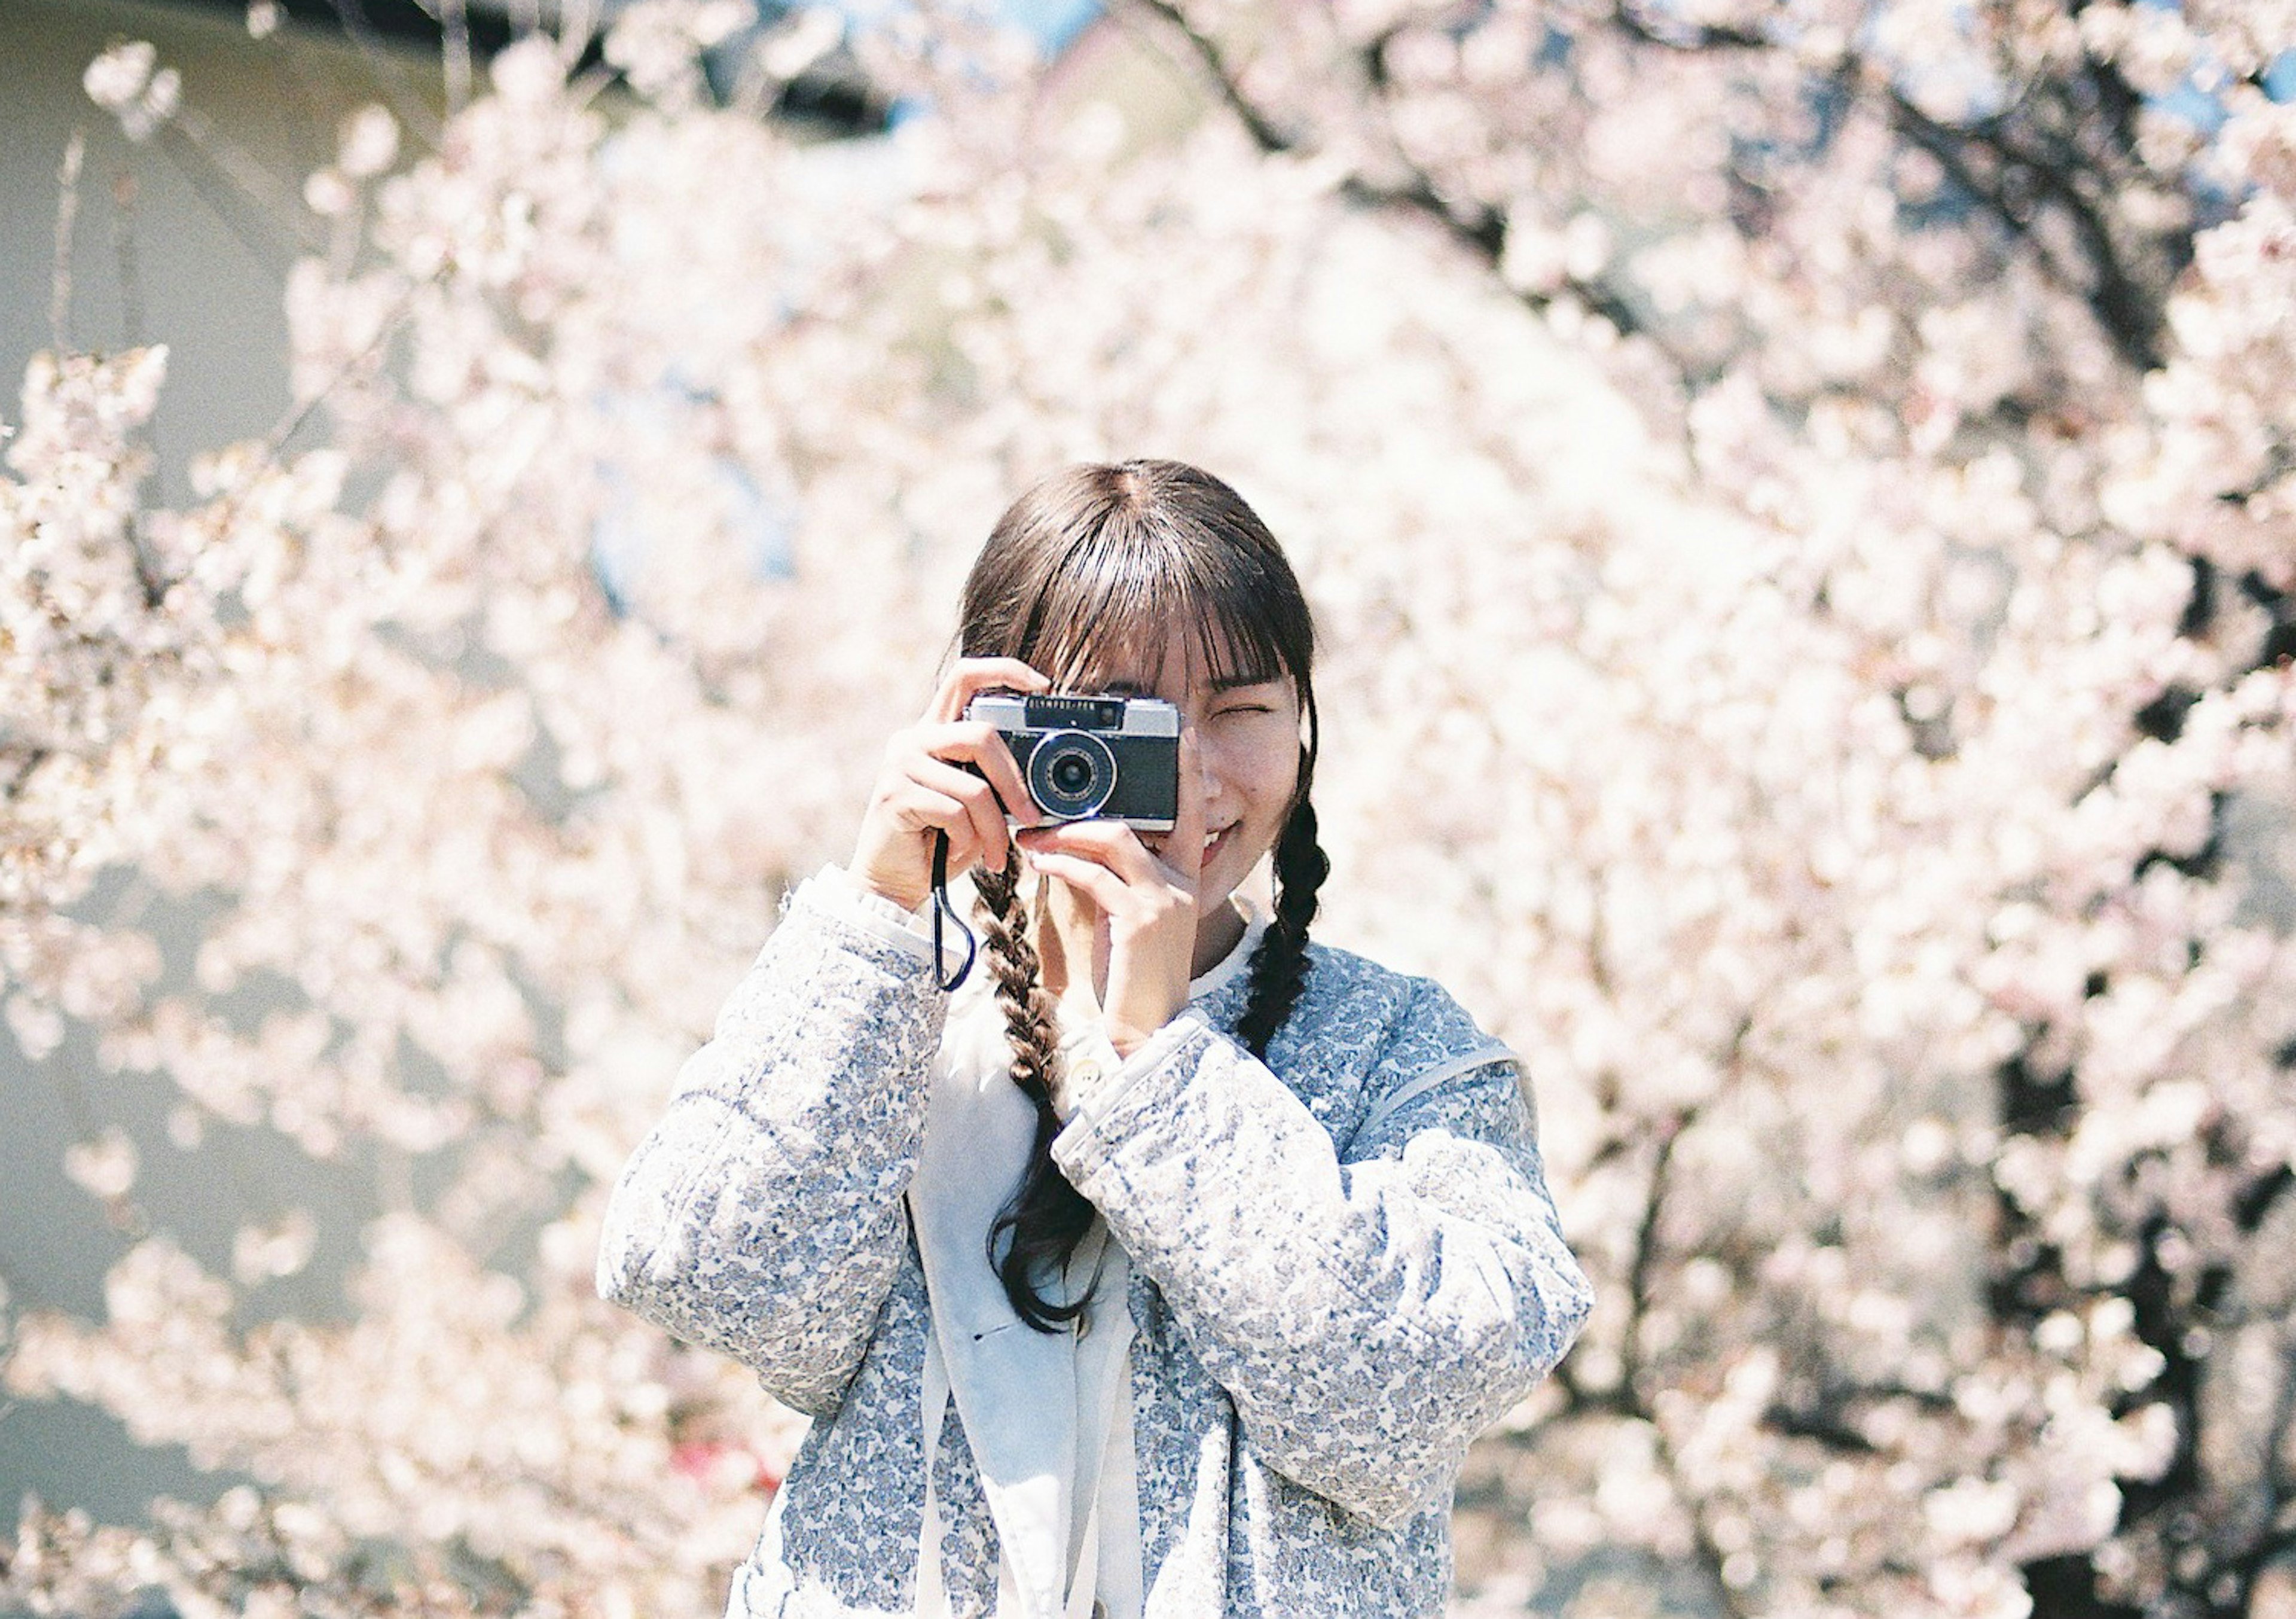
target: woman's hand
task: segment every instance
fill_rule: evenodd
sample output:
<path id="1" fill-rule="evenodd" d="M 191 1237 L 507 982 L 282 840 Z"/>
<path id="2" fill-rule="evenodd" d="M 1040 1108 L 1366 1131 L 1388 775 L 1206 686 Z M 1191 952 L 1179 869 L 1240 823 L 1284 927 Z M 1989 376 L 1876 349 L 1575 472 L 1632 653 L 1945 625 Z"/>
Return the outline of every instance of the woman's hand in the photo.
<path id="1" fill-rule="evenodd" d="M 1033 815 L 1032 801 L 1008 748 L 991 725 L 962 719 L 972 698 L 989 689 L 1037 693 L 1049 686 L 1046 678 L 1017 659 L 961 659 L 947 677 L 921 722 L 892 736 L 861 825 L 849 873 L 876 893 L 910 910 L 922 904 L 931 890 L 933 834 L 947 833 L 951 876 L 979 862 L 1003 871 L 1008 857 L 1007 808 L 1024 819 Z"/>
<path id="2" fill-rule="evenodd" d="M 1198 923 L 1197 889 L 1204 844 L 1204 791 L 1193 735 L 1185 731 L 1180 743 L 1178 802 L 1174 829 L 1161 837 L 1161 854 L 1152 853 L 1134 829 L 1116 820 L 1088 820 L 1023 829 L 1019 845 L 1033 870 L 1055 883 L 1054 919 L 1071 992 L 1085 986 L 1095 992 L 1108 1038 L 1119 1055 L 1128 1056 L 1173 1017 L 1187 1002 Z"/>

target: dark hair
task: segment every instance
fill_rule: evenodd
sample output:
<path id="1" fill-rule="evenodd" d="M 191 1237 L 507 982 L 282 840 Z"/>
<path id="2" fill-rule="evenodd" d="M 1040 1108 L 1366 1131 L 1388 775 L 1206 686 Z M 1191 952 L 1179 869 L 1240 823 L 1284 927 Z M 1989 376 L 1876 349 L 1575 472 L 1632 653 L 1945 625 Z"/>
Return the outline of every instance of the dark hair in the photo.
<path id="1" fill-rule="evenodd" d="M 1289 678 L 1297 691 L 1307 725 L 1294 798 L 1275 846 L 1276 912 L 1253 954 L 1237 1037 L 1261 1058 L 1294 1007 L 1307 976 L 1307 935 L 1330 864 L 1318 845 L 1309 793 L 1317 750 L 1311 615 L 1297 579 L 1273 535 L 1237 493 L 1217 477 L 1177 461 L 1142 460 L 1072 467 L 1033 484 L 1001 516 L 969 575 L 962 596 L 959 650 L 964 656 L 1016 656 L 1062 684 L 1092 657 L 1134 652 L 1153 666 L 1173 624 L 1193 625 L 1207 668 L 1218 680 Z M 1057 1048 L 1049 1004 L 1013 876 L 980 870 L 975 875 L 989 959 L 1013 1053 L 1012 1077 L 1038 1109 L 1034 1146 L 1020 1188 L 999 1215 L 989 1237 L 990 1259 L 1016 1311 L 1036 1329 L 1053 1332 L 1081 1314 L 1086 1299 L 1064 1303 L 1038 1291 L 1039 1277 L 1058 1277 L 1089 1229 L 1095 1210 L 1053 1163 L 1049 1148 L 1060 1125 L 1052 1105 Z"/>

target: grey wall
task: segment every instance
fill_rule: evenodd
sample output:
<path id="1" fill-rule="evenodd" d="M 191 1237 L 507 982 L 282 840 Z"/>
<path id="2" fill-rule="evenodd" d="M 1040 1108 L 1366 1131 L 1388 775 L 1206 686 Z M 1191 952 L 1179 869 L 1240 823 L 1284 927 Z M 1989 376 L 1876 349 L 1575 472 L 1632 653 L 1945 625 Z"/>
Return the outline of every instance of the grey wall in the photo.
<path id="1" fill-rule="evenodd" d="M 435 127 L 440 72 L 435 61 L 395 48 L 357 49 L 337 38 L 289 28 L 257 42 L 231 9 L 127 4 L 116 0 L 0 0 L 0 418 L 16 421 L 25 363 L 53 342 L 51 316 L 59 167 L 75 129 L 86 135 L 66 337 L 73 346 L 101 350 L 160 341 L 171 348 L 169 378 L 155 427 L 164 498 L 181 498 L 190 456 L 270 429 L 287 407 L 285 327 L 280 306 L 286 268 L 298 253 L 324 244 L 318 225 L 299 204 L 301 177 L 332 155 L 339 120 L 355 107 L 378 100 L 427 127 Z M 80 88 L 85 65 L 111 41 L 148 39 L 184 78 L 184 103 L 212 136 L 201 144 L 174 129 L 134 144 Z"/>
<path id="2" fill-rule="evenodd" d="M 64 336 L 72 346 L 99 350 L 157 341 L 171 348 L 170 373 L 154 431 L 160 500 L 183 499 L 191 456 L 272 428 L 288 407 L 283 280 L 294 257 L 321 241 L 296 199 L 301 177 L 332 155 L 338 122 L 354 108 L 381 99 L 417 127 L 435 124 L 439 97 L 437 62 L 290 29 L 256 42 L 232 9 L 120 4 L 114 0 L 0 0 L 0 420 L 19 421 L 20 378 L 32 354 L 49 347 L 59 164 L 75 129 L 86 137 Z M 110 1224 L 102 1208 L 62 1172 L 65 1148 L 116 1125 L 135 1138 L 144 1162 L 136 1195 L 149 1218 L 210 1267 L 227 1273 L 234 1230 L 298 1206 L 323 1215 L 319 1257 L 305 1274 L 253 1294 L 253 1312 L 326 1316 L 385 1168 L 368 1160 L 319 1165 L 268 1131 L 207 1127 L 206 1146 L 188 1155 L 171 1146 L 165 1121 L 179 1099 L 164 1078 L 104 1075 L 94 1063 L 93 1032 L 75 1028 L 59 1049 L 34 1064 L 0 1028 L 0 1272 L 18 1309 L 55 1308 L 100 1320 L 102 1274 L 139 1232 Z M 0 1524 L 11 1524 L 24 1492 L 114 1522 L 133 1522 L 155 1492 L 207 1500 L 234 1481 L 200 1474 L 179 1450 L 142 1448 L 105 1414 L 70 1402 L 0 1402 Z M 134 145 L 80 88 L 83 69 L 109 42 L 146 38 L 183 77 L 184 104 L 209 133 L 204 146 L 176 132 Z M 141 919 L 166 941 L 173 974 L 184 971 L 199 922 L 196 907 L 156 906 Z M 152 903 L 115 880 L 91 900 L 94 911 Z"/>

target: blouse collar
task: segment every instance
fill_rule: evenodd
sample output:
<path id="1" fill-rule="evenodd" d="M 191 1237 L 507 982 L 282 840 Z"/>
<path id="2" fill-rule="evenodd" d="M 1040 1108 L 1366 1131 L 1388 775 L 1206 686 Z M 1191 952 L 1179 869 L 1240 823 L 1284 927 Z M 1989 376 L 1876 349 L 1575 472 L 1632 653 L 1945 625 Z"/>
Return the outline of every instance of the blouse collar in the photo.
<path id="1" fill-rule="evenodd" d="M 1189 1000 L 1200 1000 L 1228 984 L 1245 970 L 1259 941 L 1267 930 L 1271 918 L 1265 908 L 1255 897 L 1239 892 L 1230 898 L 1246 924 L 1243 932 L 1230 950 L 1207 970 L 1189 982 Z"/>

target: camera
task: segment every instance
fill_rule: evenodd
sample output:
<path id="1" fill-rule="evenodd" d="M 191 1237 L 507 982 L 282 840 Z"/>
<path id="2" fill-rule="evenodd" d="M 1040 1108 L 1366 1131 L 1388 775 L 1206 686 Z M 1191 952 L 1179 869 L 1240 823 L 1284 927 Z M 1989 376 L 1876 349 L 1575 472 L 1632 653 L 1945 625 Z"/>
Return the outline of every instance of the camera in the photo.
<path id="1" fill-rule="evenodd" d="M 1049 694 L 979 696 L 967 707 L 967 718 L 994 725 L 1013 754 L 1037 810 L 1048 820 L 1113 819 L 1144 831 L 1169 831 L 1177 818 L 1180 716 L 1176 706 L 1157 699 Z"/>

